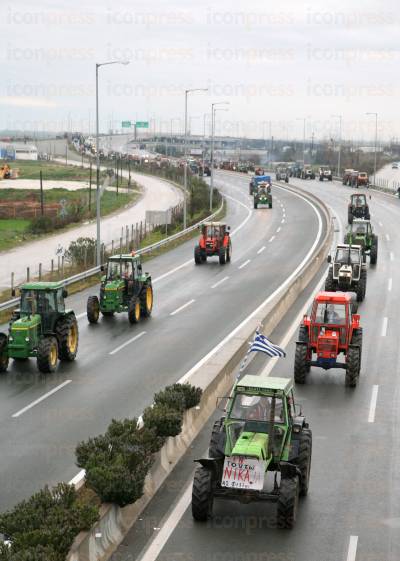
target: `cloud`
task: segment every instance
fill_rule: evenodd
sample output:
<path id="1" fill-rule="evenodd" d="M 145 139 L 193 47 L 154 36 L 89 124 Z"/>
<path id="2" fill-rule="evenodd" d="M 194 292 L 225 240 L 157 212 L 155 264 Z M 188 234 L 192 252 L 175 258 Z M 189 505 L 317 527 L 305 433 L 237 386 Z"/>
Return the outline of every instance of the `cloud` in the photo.
<path id="1" fill-rule="evenodd" d="M 47 108 L 52 108 L 57 107 L 56 102 L 44 98 L 26 97 L 20 97 L 0 96 L 0 105 L 5 105 L 7 106 L 32 108 L 36 107 Z"/>

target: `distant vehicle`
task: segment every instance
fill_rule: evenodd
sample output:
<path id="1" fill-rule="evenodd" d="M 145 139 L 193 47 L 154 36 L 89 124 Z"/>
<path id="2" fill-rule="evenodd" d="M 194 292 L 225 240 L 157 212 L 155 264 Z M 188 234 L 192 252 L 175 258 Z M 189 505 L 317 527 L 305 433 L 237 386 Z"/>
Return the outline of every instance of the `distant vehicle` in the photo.
<path id="1" fill-rule="evenodd" d="M 315 173 L 312 167 L 308 166 L 305 166 L 301 171 L 300 177 L 302 178 L 300 179 L 315 179 Z"/>
<path id="2" fill-rule="evenodd" d="M 257 191 L 257 186 L 261 183 L 266 183 L 270 185 L 271 185 L 271 177 L 268 175 L 255 175 L 251 180 L 249 186 L 249 194 L 252 195 Z"/>
<path id="3" fill-rule="evenodd" d="M 320 166 L 319 171 L 319 181 L 324 181 L 322 180 L 327 179 L 328 181 L 332 181 L 333 178 L 331 169 L 327 166 Z"/>
<path id="4" fill-rule="evenodd" d="M 277 168 L 276 173 L 276 180 L 279 181 L 285 181 L 287 184 L 289 180 L 289 175 L 287 170 L 288 169 L 280 167 L 282 168 Z"/>
<path id="5" fill-rule="evenodd" d="M 397 162 L 393 162 L 392 165 L 392 169 L 398 169 L 398 164 Z"/>
<path id="6" fill-rule="evenodd" d="M 350 185 L 349 181 L 352 173 L 355 170 L 348 168 L 350 169 L 345 169 L 343 175 L 342 180 L 342 184 L 345 185 Z"/>

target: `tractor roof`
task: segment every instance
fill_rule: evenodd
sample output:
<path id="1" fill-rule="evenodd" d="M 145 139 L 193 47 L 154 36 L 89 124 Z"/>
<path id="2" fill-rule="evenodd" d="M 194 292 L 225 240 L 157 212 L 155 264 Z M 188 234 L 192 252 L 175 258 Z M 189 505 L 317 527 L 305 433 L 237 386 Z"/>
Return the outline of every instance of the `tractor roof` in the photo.
<path id="1" fill-rule="evenodd" d="M 337 249 L 349 249 L 351 246 L 351 249 L 360 250 L 361 252 L 362 248 L 361 245 L 351 244 L 338 244 L 336 248 Z"/>
<path id="2" fill-rule="evenodd" d="M 125 261 L 140 260 L 140 255 L 124 254 L 119 254 L 117 255 L 109 256 L 108 261 L 116 262 Z"/>
<path id="3" fill-rule="evenodd" d="M 352 293 L 346 292 L 333 292 L 321 291 L 316 295 L 315 301 L 320 302 L 344 303 L 348 303 L 352 302 L 353 298 Z"/>
<path id="4" fill-rule="evenodd" d="M 203 222 L 203 225 L 206 226 L 226 226 L 226 223 L 220 222 Z"/>
<path id="5" fill-rule="evenodd" d="M 245 375 L 236 385 L 236 389 L 244 391 L 252 390 L 265 391 L 280 391 L 286 394 L 293 388 L 293 380 L 290 378 L 273 377 L 267 376 L 269 377 L 254 375 Z"/>
<path id="6" fill-rule="evenodd" d="M 366 195 L 362 193 L 354 193 L 356 194 L 351 194 L 350 197 L 352 199 L 357 198 L 361 198 L 365 200 L 366 200 Z M 357 173 L 359 172 L 354 172 Z"/>
<path id="7" fill-rule="evenodd" d="M 64 283 L 61 281 L 57 282 L 28 282 L 21 285 L 20 288 L 22 290 L 42 290 L 46 291 L 51 290 L 57 290 L 64 287 Z"/>

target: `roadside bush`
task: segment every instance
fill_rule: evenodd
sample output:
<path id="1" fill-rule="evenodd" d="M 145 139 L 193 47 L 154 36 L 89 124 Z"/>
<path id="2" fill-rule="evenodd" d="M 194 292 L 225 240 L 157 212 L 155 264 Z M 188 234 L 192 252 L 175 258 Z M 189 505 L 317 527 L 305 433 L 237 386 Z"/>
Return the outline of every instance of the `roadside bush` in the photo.
<path id="1" fill-rule="evenodd" d="M 88 263 L 95 263 L 96 247 L 96 241 L 94 238 L 84 237 L 80 237 L 75 241 L 71 242 L 67 250 L 65 255 L 66 259 L 77 265 L 84 265 Z"/>
<path id="2" fill-rule="evenodd" d="M 143 415 L 143 420 L 145 427 L 152 429 L 156 432 L 157 436 L 164 438 L 171 436 L 176 436 L 181 433 L 182 428 L 183 414 L 182 416 L 183 409 L 176 409 L 164 404 L 156 404 L 152 407 L 146 408 Z"/>
<path id="3" fill-rule="evenodd" d="M 0 551 L 0 561 L 6 561 L 64 561 L 74 539 L 80 531 L 89 529 L 98 518 L 98 511 L 97 507 L 85 505 L 79 501 L 74 487 L 61 482 L 51 490 L 47 486 L 29 499 L 18 504 L 10 511 L 0 515 L 0 530 L 11 542 L 11 548 L 3 545 Z"/>
<path id="4" fill-rule="evenodd" d="M 137 419 L 127 419 L 120 421 L 112 420 L 105 434 L 80 443 L 76 449 L 77 465 L 86 470 L 86 484 L 97 493 L 103 502 L 113 502 L 121 506 L 134 502 L 142 496 L 145 477 L 153 461 L 153 453 L 161 447 L 162 442 L 154 430 L 145 427 L 140 430 L 137 426 Z"/>
<path id="5" fill-rule="evenodd" d="M 163 390 L 155 394 L 154 399 L 154 404 L 165 404 L 174 407 L 183 409 L 189 409 L 198 405 L 200 402 L 202 394 L 202 388 L 192 386 L 188 383 L 183 384 L 175 383 L 175 384 L 168 386 Z"/>

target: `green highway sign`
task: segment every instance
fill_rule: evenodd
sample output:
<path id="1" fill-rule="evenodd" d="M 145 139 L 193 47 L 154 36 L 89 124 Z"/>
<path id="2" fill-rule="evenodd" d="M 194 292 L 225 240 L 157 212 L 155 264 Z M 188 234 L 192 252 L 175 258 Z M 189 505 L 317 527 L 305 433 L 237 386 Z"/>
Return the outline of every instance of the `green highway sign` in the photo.
<path id="1" fill-rule="evenodd" d="M 130 122 L 132 121 L 122 121 L 122 128 L 130 128 L 132 123 Z"/>
<path id="2" fill-rule="evenodd" d="M 136 125 L 136 128 L 149 128 L 149 122 L 145 121 L 137 121 L 135 125 Z"/>

